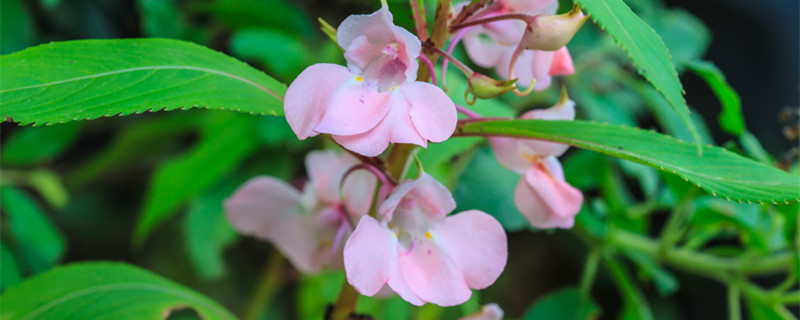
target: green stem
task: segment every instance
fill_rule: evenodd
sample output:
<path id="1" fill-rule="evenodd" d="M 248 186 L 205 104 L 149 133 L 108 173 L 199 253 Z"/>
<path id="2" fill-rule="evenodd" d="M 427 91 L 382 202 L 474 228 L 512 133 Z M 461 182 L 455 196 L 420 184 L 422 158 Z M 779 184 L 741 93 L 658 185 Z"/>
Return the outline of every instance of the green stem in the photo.
<path id="1" fill-rule="evenodd" d="M 733 284 L 729 284 L 728 289 L 728 300 L 729 320 L 741 320 L 741 308 L 740 303 L 741 297 L 741 293 L 738 287 Z"/>
<path id="2" fill-rule="evenodd" d="M 800 304 L 800 289 L 799 291 L 795 291 L 784 295 L 779 299 L 781 303 L 786 304 L 794 305 L 796 304 Z"/>
<path id="3" fill-rule="evenodd" d="M 662 252 L 660 243 L 647 237 L 619 229 L 611 229 L 609 233 L 609 242 L 615 246 L 637 251 L 668 264 L 676 268 L 689 272 L 703 275 L 720 280 L 724 280 L 732 273 L 744 275 L 753 274 L 767 274 L 786 270 L 793 261 L 790 253 L 781 253 L 765 257 L 749 258 L 725 258 L 686 249 L 674 248 Z"/>
<path id="4" fill-rule="evenodd" d="M 399 182 L 401 182 L 407 166 L 410 155 L 414 148 L 414 145 L 408 144 L 395 144 L 392 148 L 388 157 L 387 162 L 387 168 L 392 177 Z"/>
<path id="5" fill-rule="evenodd" d="M 281 284 L 283 269 L 283 256 L 275 250 L 265 265 L 258 285 L 248 302 L 242 319 L 247 320 L 253 320 L 260 319 L 262 315 L 265 311 L 273 297 L 279 288 Z"/>
<path id="6" fill-rule="evenodd" d="M 640 290 L 635 285 L 633 281 L 617 258 L 614 257 L 610 254 L 604 254 L 603 259 L 605 266 L 621 293 L 626 305 L 636 308 L 639 319 L 654 319 L 648 303 Z"/>
<path id="7" fill-rule="evenodd" d="M 329 316 L 326 320 L 347 320 L 355 311 L 357 302 L 360 296 L 360 294 L 345 280 L 336 302 Z"/>
<path id="8" fill-rule="evenodd" d="M 692 200 L 697 192 L 697 189 L 692 188 L 683 196 L 680 202 L 673 211 L 672 211 L 660 236 L 661 246 L 661 250 L 668 250 L 674 247 L 682 237 L 686 220 L 691 213 Z"/>
<path id="9" fill-rule="evenodd" d="M 580 292 L 583 297 L 589 297 L 591 293 L 591 288 L 597 273 L 598 268 L 601 255 L 601 249 L 595 248 L 588 255 L 585 263 L 584 270 L 581 280 L 580 287 Z"/>

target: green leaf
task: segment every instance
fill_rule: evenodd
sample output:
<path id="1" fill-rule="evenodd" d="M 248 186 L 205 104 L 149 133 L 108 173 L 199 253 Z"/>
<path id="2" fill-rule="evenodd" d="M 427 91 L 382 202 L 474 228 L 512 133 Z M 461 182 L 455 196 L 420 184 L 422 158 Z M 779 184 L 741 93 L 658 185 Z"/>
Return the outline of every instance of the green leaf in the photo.
<path id="1" fill-rule="evenodd" d="M 255 28 L 270 28 L 290 31 L 303 35 L 310 35 L 314 33 L 315 29 L 305 13 L 297 7 L 292 1 L 280 0 L 218 0 L 211 2 L 199 2 L 194 9 L 199 12 L 210 14 L 226 26 L 232 29 Z"/>
<path id="2" fill-rule="evenodd" d="M 204 47 L 183 41 L 163 39 L 119 39 L 115 40 L 85 40 L 50 43 L 0 57 L 4 77 L 0 85 L 0 110 L 2 118 L 10 117 L 21 124 L 47 124 L 118 115 L 126 115 L 149 111 L 183 109 L 197 107 L 240 111 L 256 114 L 282 115 L 282 97 L 286 89 L 284 85 L 240 61 Z"/>
<path id="3" fill-rule="evenodd" d="M 179 157 L 165 162 L 154 174 L 147 191 L 142 212 L 134 232 L 133 241 L 135 246 L 140 246 L 152 229 L 172 216 L 181 205 L 190 198 L 198 194 L 233 170 L 248 155 L 257 147 L 256 118 L 249 116 L 230 113 L 211 113 L 198 143 L 191 150 Z"/>
<path id="4" fill-rule="evenodd" d="M 578 289 L 574 287 L 565 287 L 549 293 L 535 302 L 531 309 L 525 313 L 524 320 L 552 319 L 571 320 L 579 320 L 594 319 L 599 316 L 600 310 L 594 301 L 581 296 Z"/>
<path id="5" fill-rule="evenodd" d="M 37 170 L 30 173 L 29 180 L 30 185 L 37 190 L 46 201 L 53 207 L 59 209 L 63 209 L 67 204 L 69 200 L 69 195 L 60 178 L 57 174 L 51 171 L 42 169 L 44 170 Z"/>
<path id="6" fill-rule="evenodd" d="M 0 54 L 5 54 L 21 50 L 35 43 L 35 27 L 30 15 L 24 6 L 22 0 L 0 0 L 0 7 L 3 7 L 0 11 Z M 5 73 L 3 77 L 8 77 Z"/>
<path id="7" fill-rule="evenodd" d="M 648 19 L 654 29 L 661 37 L 668 49 L 670 55 L 674 64 L 680 69 L 693 60 L 701 58 L 707 50 L 711 41 L 711 35 L 709 30 L 702 20 L 683 10 L 679 9 L 662 10 L 656 14 L 652 15 L 652 19 Z"/>
<path id="8" fill-rule="evenodd" d="M 0 261 L 3 261 L 0 264 L 0 291 L 3 291 L 12 286 L 20 282 L 22 278 L 22 275 L 18 264 L 15 257 L 8 247 L 6 246 L 4 242 L 0 242 Z"/>
<path id="9" fill-rule="evenodd" d="M 643 76 L 666 98 L 670 105 L 679 115 L 684 125 L 688 128 L 697 143 L 698 152 L 700 150 L 700 138 L 693 125 L 688 107 L 683 96 L 683 88 L 674 65 L 671 60 L 666 47 L 657 33 L 640 18 L 621 0 L 578 0 L 580 4 L 598 25 L 606 31 L 629 55 L 638 72 Z"/>
<path id="10" fill-rule="evenodd" d="M 474 157 L 462 174 L 453 195 L 458 205 L 457 211 L 472 209 L 481 210 L 495 217 L 507 231 L 519 231 L 530 227 L 529 223 L 516 207 L 513 200 L 514 190 L 520 178 L 519 175 L 501 166 L 494 157 L 492 150 L 487 146 L 476 151 Z"/>
<path id="11" fill-rule="evenodd" d="M 36 165 L 50 160 L 59 155 L 70 146 L 77 138 L 81 127 L 79 123 L 69 123 L 43 127 L 33 127 L 21 128 L 14 132 L 4 141 L 0 158 L 4 165 L 9 166 Z"/>
<path id="12" fill-rule="evenodd" d="M 604 256 L 604 263 L 611 277 L 621 294 L 623 302 L 623 306 L 619 318 L 625 319 L 651 320 L 655 319 L 645 296 L 637 286 L 628 271 L 617 258 L 608 254 Z"/>
<path id="13" fill-rule="evenodd" d="M 673 275 L 657 264 L 654 259 L 640 252 L 631 250 L 625 250 L 625 248 L 620 248 L 626 256 L 636 263 L 640 267 L 647 277 L 649 277 L 653 279 L 655 283 L 657 291 L 663 296 L 668 296 L 677 291 L 679 285 L 677 280 L 674 275 Z"/>
<path id="14" fill-rule="evenodd" d="M 724 74 L 713 63 L 705 61 L 696 61 L 688 62 L 688 67 L 705 81 L 716 95 L 722 106 L 722 111 L 718 118 L 721 128 L 726 132 L 737 136 L 743 133 L 745 126 L 743 116 L 741 110 L 741 101 L 739 96 L 726 80 Z"/>
<path id="15" fill-rule="evenodd" d="M 221 277 L 225 272 L 225 267 L 222 255 L 224 248 L 230 245 L 236 237 L 236 233 L 227 220 L 222 207 L 224 199 L 227 195 L 217 192 L 201 194 L 190 202 L 188 213 L 184 221 L 185 226 L 187 251 L 197 271 L 202 278 L 211 280 Z"/>
<path id="16" fill-rule="evenodd" d="M 99 320 L 104 319 L 114 320 L 135 319 L 165 319 L 171 312 L 186 308 L 193 309 L 206 320 L 227 319 L 236 319 L 233 315 L 215 302 L 187 288 L 140 268 L 121 263 L 103 262 L 88 262 L 71 264 L 32 278 L 8 290 L 0 299 L 3 308 L 0 312 L 0 319 L 54 319 L 58 318 Z"/>
<path id="17" fill-rule="evenodd" d="M 65 250 L 65 242 L 61 234 L 33 200 L 21 191 L 12 187 L 1 187 L 0 192 L 0 207 L 8 214 L 11 237 L 18 243 L 21 254 L 32 271 L 37 272 L 45 271 L 61 259 Z"/>
<path id="18" fill-rule="evenodd" d="M 739 137 L 739 141 L 741 145 L 744 152 L 751 157 L 759 161 L 769 164 L 773 163 L 772 157 L 763 147 L 756 137 L 751 133 L 747 131 L 743 131 Z"/>
<path id="19" fill-rule="evenodd" d="M 462 122 L 456 130 L 456 135 L 468 136 L 477 135 L 501 135 L 534 138 L 564 143 L 654 167 L 663 171 L 673 173 L 714 195 L 731 200 L 750 202 L 770 202 L 774 203 L 800 201 L 800 178 L 765 164 L 748 159 L 721 148 L 710 146 L 703 146 L 703 155 L 699 158 L 694 145 L 654 132 L 633 128 L 582 121 L 524 120 L 495 120 L 488 121 Z"/>

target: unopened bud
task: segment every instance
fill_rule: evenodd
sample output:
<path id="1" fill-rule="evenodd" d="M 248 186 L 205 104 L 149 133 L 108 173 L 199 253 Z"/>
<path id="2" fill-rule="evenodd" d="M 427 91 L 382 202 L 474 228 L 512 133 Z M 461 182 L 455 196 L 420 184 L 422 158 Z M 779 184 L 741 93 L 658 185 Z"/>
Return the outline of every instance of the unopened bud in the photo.
<path id="1" fill-rule="evenodd" d="M 521 41 L 521 46 L 529 50 L 534 50 L 555 51 L 565 46 L 574 36 L 588 18 L 581 12 L 580 8 L 576 3 L 571 11 L 560 15 L 542 15 L 533 17 L 529 22 Z"/>
<path id="2" fill-rule="evenodd" d="M 494 79 L 485 75 L 478 73 L 473 73 L 468 80 L 468 92 L 473 94 L 476 98 L 485 99 L 489 99 L 497 97 L 506 93 L 514 89 L 515 88 L 514 84 L 517 79 L 505 80 L 503 81 Z"/>

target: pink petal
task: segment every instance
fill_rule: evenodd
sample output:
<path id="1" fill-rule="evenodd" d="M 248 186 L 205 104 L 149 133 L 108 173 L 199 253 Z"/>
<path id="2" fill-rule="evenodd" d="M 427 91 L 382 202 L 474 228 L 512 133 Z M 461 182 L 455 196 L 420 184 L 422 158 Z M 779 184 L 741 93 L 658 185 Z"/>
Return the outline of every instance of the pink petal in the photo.
<path id="1" fill-rule="evenodd" d="M 303 211 L 299 192 L 283 181 L 269 177 L 257 177 L 250 180 L 225 201 L 225 210 L 228 218 L 234 228 L 244 234 L 253 235 L 259 238 L 271 241 L 292 263 L 295 267 L 304 272 L 311 273 L 319 271 L 322 265 L 323 257 L 318 250 L 317 238 L 312 236 L 315 232 L 309 217 Z"/>
<path id="2" fill-rule="evenodd" d="M 413 123 L 416 130 L 422 138 L 434 142 L 441 142 L 447 139 L 451 136 L 455 129 L 457 121 L 457 113 L 453 101 L 438 87 L 428 83 L 422 82 L 414 82 L 402 86 L 399 91 L 403 94 L 411 106 L 410 115 Z"/>
<path id="3" fill-rule="evenodd" d="M 393 17 L 389 10 L 384 7 L 370 14 L 356 15 L 350 15 L 341 23 L 337 29 L 337 42 L 343 49 L 347 50 L 355 39 L 361 36 L 367 37 L 371 43 L 391 43 L 394 39 L 394 30 Z"/>
<path id="4" fill-rule="evenodd" d="M 312 151 L 306 156 L 305 163 L 309 179 L 309 183 L 313 186 L 315 195 L 324 202 L 329 204 L 341 202 L 339 192 L 341 179 L 346 171 L 351 167 L 359 163 L 355 158 L 346 153 L 338 154 L 331 149 L 326 151 Z"/>
<path id="5" fill-rule="evenodd" d="M 553 76 L 570 75 L 575 73 L 575 71 L 572 59 L 568 51 L 566 46 L 556 51 L 555 51 L 553 59 L 548 73 Z"/>
<path id="6" fill-rule="evenodd" d="M 521 119 L 559 120 L 575 120 L 575 104 L 572 100 L 568 100 L 563 103 L 559 103 L 548 109 L 538 109 L 527 112 L 520 116 Z M 543 157 L 550 156 L 561 156 L 569 147 L 569 145 L 541 140 L 531 139 L 521 140 L 520 151 L 526 154 L 535 154 Z"/>
<path id="7" fill-rule="evenodd" d="M 351 135 L 363 133 L 374 128 L 386 115 L 390 110 L 391 106 L 388 102 L 392 96 L 390 92 L 378 93 L 377 86 L 357 80 L 355 78 L 342 85 L 329 99 L 327 108 L 318 125 L 313 130 L 317 132 L 338 135 Z"/>
<path id="8" fill-rule="evenodd" d="M 350 174 L 342 187 L 342 191 L 345 197 L 344 204 L 349 213 L 354 215 L 353 219 L 356 220 L 368 213 L 371 206 L 373 197 L 377 183 L 377 178 L 369 172 L 363 170 L 359 170 Z"/>
<path id="9" fill-rule="evenodd" d="M 509 55 L 514 51 L 512 46 L 510 53 L 507 46 L 502 46 L 489 38 L 483 38 L 489 36 L 482 27 L 475 27 L 471 30 L 462 38 L 465 48 L 471 60 L 480 66 L 488 68 L 495 67 L 502 59 L 504 55 Z"/>
<path id="10" fill-rule="evenodd" d="M 422 306 L 426 301 L 423 300 L 412 291 L 400 269 L 399 263 L 397 261 L 397 255 L 395 255 L 395 259 L 390 271 L 388 283 L 389 287 L 403 299 L 412 304 L 418 306 Z M 397 250 L 402 250 L 400 247 L 395 248 L 395 253 L 398 254 Z"/>
<path id="11" fill-rule="evenodd" d="M 516 205 L 533 226 L 543 229 L 550 228 L 571 228 L 574 223 L 574 218 L 580 210 L 583 200 L 583 196 L 581 192 L 559 178 L 564 176 L 560 164 L 553 164 L 551 159 L 546 167 L 552 176 L 545 171 L 545 165 L 536 165 L 531 167 L 520 180 L 515 190 L 514 199 Z"/>
<path id="12" fill-rule="evenodd" d="M 494 283 L 504 269 L 507 259 L 507 241 L 504 229 L 496 219 L 482 211 L 470 210 L 447 217 L 441 224 L 431 229 L 433 239 L 456 264 L 468 286 L 475 289 L 483 289 Z"/>
<path id="13" fill-rule="evenodd" d="M 412 291 L 423 300 L 442 306 L 451 306 L 460 304 L 468 300 L 472 293 L 465 281 L 458 267 L 440 247 L 427 239 L 415 241 L 413 249 L 399 256 L 400 270 Z"/>
<path id="14" fill-rule="evenodd" d="M 366 156 L 377 156 L 385 150 L 390 142 L 395 143 L 408 143 L 426 146 L 426 142 L 419 134 L 414 127 L 410 114 L 411 107 L 405 97 L 396 91 L 391 94 L 388 107 L 390 110 L 383 120 L 370 130 L 364 133 L 352 135 L 333 135 L 334 140 L 347 149 Z"/>
<path id="15" fill-rule="evenodd" d="M 397 264 L 397 239 L 391 231 L 380 226 L 374 218 L 365 215 L 359 222 L 356 228 L 347 241 L 344 248 L 344 263 L 347 280 L 359 293 L 369 296 L 376 294 L 389 279 L 391 268 Z"/>
<path id="16" fill-rule="evenodd" d="M 465 317 L 460 318 L 459 320 L 502 320 L 504 313 L 502 309 L 498 305 L 494 303 L 489 304 L 485 305 L 476 313 Z"/>
<path id="17" fill-rule="evenodd" d="M 548 14 L 548 15 L 555 14 L 559 5 L 559 1 L 555 0 L 508 0 L 509 4 L 514 10 L 518 12 L 525 13 L 533 15 Z"/>
<path id="18" fill-rule="evenodd" d="M 423 211 L 425 220 L 431 222 L 438 221 L 442 219 L 450 212 L 455 209 L 456 204 L 449 190 L 427 173 L 423 173 L 418 179 L 412 180 L 407 180 L 395 187 L 384 202 L 379 206 L 378 211 L 387 221 L 392 219 L 393 214 L 405 197 L 410 197 L 417 206 Z"/>
<path id="19" fill-rule="evenodd" d="M 332 64 L 315 64 L 305 69 L 290 85 L 284 97 L 284 110 L 287 122 L 300 140 L 319 134 L 313 130 L 319 123 L 327 108 L 330 99 L 338 88 L 354 76 L 344 67 Z"/>
<path id="20" fill-rule="evenodd" d="M 523 157 L 521 146 L 523 142 L 521 138 L 497 137 L 493 137 L 488 139 L 493 150 L 496 158 L 501 165 L 515 172 L 520 174 L 524 173 L 530 165 L 530 162 Z"/>

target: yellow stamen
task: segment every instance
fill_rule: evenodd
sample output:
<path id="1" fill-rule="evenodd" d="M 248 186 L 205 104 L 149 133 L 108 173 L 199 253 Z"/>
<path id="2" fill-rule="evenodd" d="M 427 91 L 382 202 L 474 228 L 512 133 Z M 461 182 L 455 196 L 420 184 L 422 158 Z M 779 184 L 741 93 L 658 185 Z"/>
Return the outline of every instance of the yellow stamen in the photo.
<path id="1" fill-rule="evenodd" d="M 433 237 L 431 233 L 429 232 L 427 232 L 423 235 L 426 237 L 430 239 L 433 239 Z"/>
<path id="2" fill-rule="evenodd" d="M 363 82 L 363 78 L 360 76 L 358 76 L 354 79 L 358 82 Z"/>

